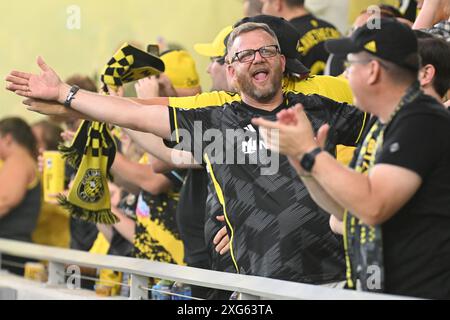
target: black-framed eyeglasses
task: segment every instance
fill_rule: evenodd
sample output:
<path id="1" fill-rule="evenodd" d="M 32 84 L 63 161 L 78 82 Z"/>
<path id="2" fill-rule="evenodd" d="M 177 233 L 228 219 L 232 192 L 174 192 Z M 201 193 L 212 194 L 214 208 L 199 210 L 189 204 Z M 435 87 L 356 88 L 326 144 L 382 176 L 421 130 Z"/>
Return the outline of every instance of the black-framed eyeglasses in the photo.
<path id="1" fill-rule="evenodd" d="M 260 56 L 264 58 L 270 58 L 275 56 L 279 54 L 280 52 L 278 45 L 267 45 L 269 46 L 264 46 L 258 49 L 251 49 L 240 51 L 241 52 L 236 52 L 230 62 L 232 63 L 236 61 L 236 60 L 240 62 L 241 63 L 246 63 L 251 62 L 255 59 L 256 53 L 257 52 L 259 52 Z"/>

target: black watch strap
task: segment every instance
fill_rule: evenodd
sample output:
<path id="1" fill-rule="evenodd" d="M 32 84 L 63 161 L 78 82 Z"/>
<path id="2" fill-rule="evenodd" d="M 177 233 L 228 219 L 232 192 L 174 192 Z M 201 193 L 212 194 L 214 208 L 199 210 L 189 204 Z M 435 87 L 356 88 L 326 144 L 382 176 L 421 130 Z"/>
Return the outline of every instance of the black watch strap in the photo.
<path id="1" fill-rule="evenodd" d="M 307 172 L 311 172 L 314 165 L 316 156 L 321 152 L 323 151 L 322 148 L 318 147 L 317 147 L 310 152 L 303 155 L 302 159 L 300 160 L 300 164 L 303 169 Z"/>
<path id="2" fill-rule="evenodd" d="M 64 103 L 64 106 L 68 108 L 71 106 L 71 102 L 74 98 L 77 92 L 79 91 L 80 87 L 76 85 L 73 85 L 70 90 L 68 94 Z"/>

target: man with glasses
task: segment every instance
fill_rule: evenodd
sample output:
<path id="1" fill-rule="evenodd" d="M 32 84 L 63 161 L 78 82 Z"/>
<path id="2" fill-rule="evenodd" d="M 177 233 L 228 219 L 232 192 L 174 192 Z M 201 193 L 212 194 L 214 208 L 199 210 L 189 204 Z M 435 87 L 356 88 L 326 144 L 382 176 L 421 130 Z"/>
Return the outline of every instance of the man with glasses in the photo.
<path id="1" fill-rule="evenodd" d="M 434 299 L 450 299 L 450 114 L 437 99 L 422 93 L 418 79 L 420 64 L 417 40 L 413 31 L 406 26 L 392 19 L 381 19 L 380 29 L 371 29 L 366 26 L 359 29 L 349 38 L 330 41 L 326 47 L 333 53 L 347 55 L 347 76 L 354 93 L 356 105 L 361 109 L 373 114 L 376 118 L 357 151 L 351 165 L 351 170 L 340 165 L 319 147 L 320 136 L 315 139 L 308 120 L 301 108 L 284 112 L 278 115 L 278 124 L 262 120 L 254 120 L 255 124 L 266 128 L 279 129 L 279 144 L 271 146 L 288 156 L 316 202 L 333 216 L 335 229 L 344 234 L 346 246 L 347 278 L 349 288 L 356 288 L 360 285 L 363 290 Z M 421 69 L 420 81 L 425 82 L 423 73 L 428 71 Z M 324 136 L 328 127 L 323 127 L 319 132 Z"/>
<path id="2" fill-rule="evenodd" d="M 145 107 L 118 97 L 110 97 L 79 91 L 72 95 L 73 89 L 61 82 L 55 72 L 40 59 L 38 63 L 43 72 L 40 76 L 27 73 L 13 72 L 7 77 L 9 90 L 25 97 L 63 102 L 81 117 L 87 117 L 134 129 L 152 133 L 164 138 L 183 142 L 208 171 L 210 180 L 225 217 L 231 240 L 230 251 L 236 271 L 240 273 L 315 284 L 327 284 L 340 282 L 345 278 L 342 239 L 331 232 L 327 214 L 319 210 L 311 198 L 286 157 L 267 151 L 259 136 L 259 129 L 251 124 L 251 118 L 261 116 L 274 120 L 277 113 L 300 102 L 307 106 L 308 113 L 316 128 L 327 122 L 332 127 L 326 149 L 333 153 L 336 144 L 354 145 L 357 141 L 363 126 L 365 114 L 348 105 L 338 103 L 318 95 L 305 96 L 299 93 L 283 94 L 282 85 L 285 57 L 279 53 L 278 39 L 268 25 L 255 23 L 245 23 L 234 29 L 229 38 L 227 46 L 228 55 L 227 72 L 232 85 L 236 88 L 242 99 L 222 106 L 188 110 L 162 106 Z M 227 154 L 226 162 L 220 161 L 219 154 Z"/>

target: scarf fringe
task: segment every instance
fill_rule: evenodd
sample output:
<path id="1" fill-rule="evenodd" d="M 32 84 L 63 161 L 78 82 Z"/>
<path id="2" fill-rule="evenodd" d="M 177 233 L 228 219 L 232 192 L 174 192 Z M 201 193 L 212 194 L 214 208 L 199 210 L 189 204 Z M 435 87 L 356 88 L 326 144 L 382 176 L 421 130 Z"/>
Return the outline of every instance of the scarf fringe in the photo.
<path id="1" fill-rule="evenodd" d="M 85 221 L 95 223 L 110 225 L 118 223 L 120 220 L 117 216 L 112 213 L 110 209 L 105 209 L 94 211 L 88 210 L 75 205 L 68 201 L 67 197 L 63 195 L 58 195 L 58 203 L 70 213 L 72 217 Z"/>
<path id="2" fill-rule="evenodd" d="M 78 168 L 81 162 L 81 157 L 80 153 L 76 148 L 72 147 L 68 147 L 63 144 L 59 144 L 58 146 L 58 150 L 62 155 L 63 159 L 65 159 L 70 166 L 75 169 L 79 169 Z"/>

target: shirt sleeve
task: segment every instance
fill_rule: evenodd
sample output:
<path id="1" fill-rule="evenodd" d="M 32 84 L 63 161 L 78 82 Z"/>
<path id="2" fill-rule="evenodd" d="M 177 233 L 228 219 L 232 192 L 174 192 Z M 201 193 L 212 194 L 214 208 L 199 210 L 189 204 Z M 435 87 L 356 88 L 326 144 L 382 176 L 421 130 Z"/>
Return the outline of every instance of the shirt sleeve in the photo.
<path id="1" fill-rule="evenodd" d="M 414 114 L 393 123 L 385 130 L 383 146 L 376 160 L 377 164 L 384 163 L 399 166 L 415 172 L 423 178 L 434 168 L 448 150 L 450 143 L 450 129 L 449 122 L 445 118 L 441 118 L 434 115 L 418 114 Z"/>
<path id="2" fill-rule="evenodd" d="M 368 120 L 368 115 L 355 107 L 346 103 L 341 103 L 322 96 L 313 94 L 301 98 L 305 110 L 309 113 L 311 122 L 314 128 L 318 129 L 322 124 L 327 123 L 330 125 L 330 129 L 327 144 L 337 146 L 335 145 L 356 146 L 361 139 L 365 126 Z"/>
<path id="3" fill-rule="evenodd" d="M 184 178 L 185 176 L 186 170 L 171 170 L 171 171 L 164 174 L 172 183 L 173 185 L 173 189 L 176 190 L 180 190 L 184 182 Z"/>
<path id="4" fill-rule="evenodd" d="M 172 132 L 170 142 L 165 145 L 186 151 L 191 152 L 197 162 L 202 163 L 203 151 L 206 146 L 203 136 L 206 130 L 217 127 L 217 123 L 214 119 L 218 117 L 219 109 L 218 107 L 212 107 L 197 109 L 181 109 L 169 106 L 169 115 L 171 131 Z"/>
<path id="5" fill-rule="evenodd" d="M 328 99 L 327 103 L 330 114 L 329 124 L 335 133 L 334 139 L 335 139 L 334 143 L 337 145 L 339 144 L 347 146 L 357 146 L 361 139 L 365 128 L 367 125 L 369 119 L 369 115 L 353 106 L 345 103 L 338 103 Z"/>
<path id="6" fill-rule="evenodd" d="M 226 103 L 230 103 L 241 100 L 240 96 L 236 93 L 229 92 L 223 91 L 214 91 L 212 92 L 207 92 L 188 97 L 169 97 L 169 105 L 174 108 L 193 109 L 209 107 L 216 106 L 221 106 Z"/>

